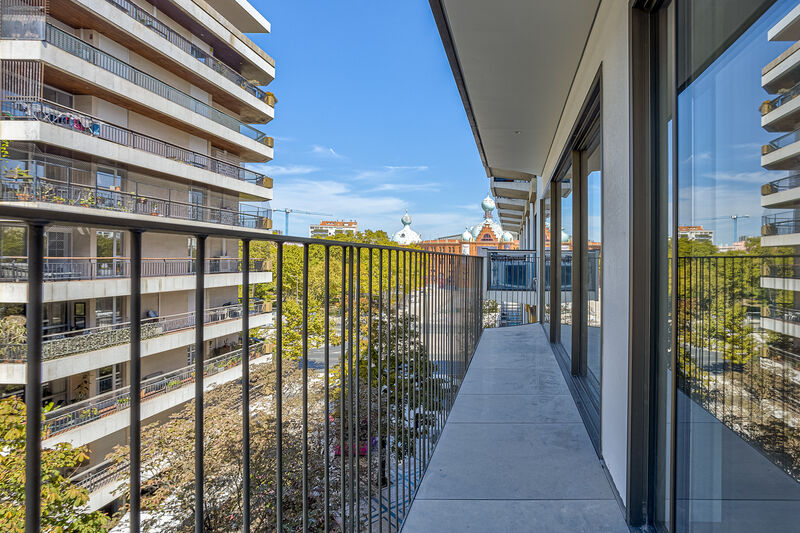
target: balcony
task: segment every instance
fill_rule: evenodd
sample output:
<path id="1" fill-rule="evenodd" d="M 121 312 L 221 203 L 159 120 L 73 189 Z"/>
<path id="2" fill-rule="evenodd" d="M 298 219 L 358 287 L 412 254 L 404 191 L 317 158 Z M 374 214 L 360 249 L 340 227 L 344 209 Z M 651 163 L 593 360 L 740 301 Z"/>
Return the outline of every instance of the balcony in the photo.
<path id="1" fill-rule="evenodd" d="M 529 193 L 531 186 L 531 181 L 503 178 L 492 177 L 491 182 L 492 192 L 496 198 L 505 198 L 525 200 L 529 199 Z M 534 191 L 535 189 L 535 180 L 534 182 Z"/>
<path id="2" fill-rule="evenodd" d="M 221 111 L 97 48 L 49 24 L 46 28 L 45 42 L 79 59 L 87 62 L 146 91 L 152 96 L 146 102 L 138 102 L 133 90 L 116 89 L 117 83 L 105 84 L 98 75 L 88 79 L 97 79 L 95 84 L 99 89 L 109 93 L 111 100 L 122 98 L 130 101 L 131 105 L 146 106 L 148 110 L 156 111 L 165 117 L 163 121 L 167 122 L 175 120 L 194 128 L 196 123 L 201 130 L 210 133 L 215 129 L 209 125 L 205 127 L 201 126 L 202 119 L 206 119 L 240 135 L 263 145 L 268 141 L 265 133 Z M 175 111 L 155 104 L 152 94 L 183 108 L 198 116 L 186 115 L 182 117 Z M 248 143 L 221 132 L 214 138 L 222 138 L 224 142 L 232 141 L 237 146 L 248 147 Z M 48 62 L 56 69 L 71 68 L 68 62 L 54 59 Z M 60 77 L 62 83 L 66 83 L 70 73 L 65 71 Z M 262 151 L 249 146 L 248 151 L 256 153 Z M 50 57 L 45 53 L 44 58 Z"/>
<path id="3" fill-rule="evenodd" d="M 536 531 L 582 531 L 627 532 L 628 528 L 612 488 L 597 456 L 545 334 L 539 324 L 485 330 L 410 510 L 403 531 L 411 533 L 439 531 L 531 531 L 533 523 Z"/>
<path id="4" fill-rule="evenodd" d="M 130 386 L 111 391 L 49 412 L 42 423 L 45 446 L 51 446 L 59 442 L 69 442 L 76 446 L 86 444 L 126 427 L 129 420 L 126 412 L 130 405 Z M 146 419 L 188 401 L 194 397 L 195 371 L 195 366 L 191 365 L 144 380 L 141 384 L 142 418 Z M 242 352 L 240 348 L 227 353 L 206 359 L 204 363 L 203 381 L 207 388 L 241 377 Z M 271 350 L 262 342 L 251 346 L 249 360 L 251 365 L 266 361 Z"/>
<path id="5" fill-rule="evenodd" d="M 797 112 L 800 107 L 800 100 L 796 100 L 797 96 L 800 95 L 800 83 L 795 85 L 790 89 L 772 100 L 766 101 L 760 106 L 761 116 L 761 125 L 767 131 L 775 132 L 780 131 L 792 131 L 796 129 L 800 126 L 800 114 Z"/>
<path id="6" fill-rule="evenodd" d="M 800 203 L 800 174 L 795 174 L 767 183 L 761 186 L 761 207 L 768 208 L 774 209 L 779 208 L 789 208 Z"/>
<path id="7" fill-rule="evenodd" d="M 794 211 L 787 211 L 785 212 L 762 216 L 761 237 L 761 246 L 791 246 L 800 244 L 800 219 L 796 218 Z"/>
<path id="8" fill-rule="evenodd" d="M 272 188 L 272 180 L 263 174 L 199 153 L 114 125 L 82 112 L 47 101 L 32 99 L 2 100 L 2 119 L 14 121 L 32 121 L 65 129 L 79 136 L 101 141 L 97 146 L 85 146 L 82 139 L 73 139 L 57 131 L 48 136 L 45 131 L 33 136 L 27 131 L 14 132 L 3 130 L 9 140 L 32 141 L 48 141 L 68 149 L 94 154 L 99 153 L 116 155 L 113 159 L 134 167 L 147 168 L 165 175 L 179 177 L 192 181 L 201 179 L 199 171 L 210 171 L 207 182 L 226 189 L 236 189 L 234 184 L 225 184 L 225 177 L 255 185 L 246 192 L 258 198 L 264 198 L 264 187 Z M 142 158 L 142 152 L 158 156 L 159 160 L 149 165 L 147 158 Z M 118 151 L 115 147 L 127 147 L 133 150 L 130 154 Z"/>
<path id="9" fill-rule="evenodd" d="M 800 131 L 799 129 L 778 138 L 765 145 L 762 145 L 761 154 L 761 166 L 768 170 L 795 170 L 800 162 Z"/>
<path id="10" fill-rule="evenodd" d="M 134 215 L 156 216 L 189 221 L 193 224 L 217 224 L 247 228 L 269 230 L 272 226 L 272 210 L 254 207 L 247 212 L 230 209 L 193 204 L 169 199 L 172 195 L 172 189 L 166 191 L 167 199 L 120 190 L 120 186 L 110 189 L 39 177 L 31 178 L 0 178 L 0 202 L 42 202 L 64 206 L 72 206 L 110 211 L 118 214 L 108 216 Z M 46 170 L 46 163 L 34 165 L 37 170 Z M 126 187 L 138 188 L 135 182 L 127 181 Z M 183 197 L 188 194 L 184 190 Z"/>

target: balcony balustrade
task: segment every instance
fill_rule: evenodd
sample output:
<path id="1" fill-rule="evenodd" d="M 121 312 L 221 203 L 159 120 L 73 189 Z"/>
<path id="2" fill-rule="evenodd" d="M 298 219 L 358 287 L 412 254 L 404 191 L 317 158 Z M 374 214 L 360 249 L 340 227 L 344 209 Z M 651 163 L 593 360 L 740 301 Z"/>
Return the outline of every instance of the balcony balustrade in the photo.
<path id="1" fill-rule="evenodd" d="M 259 130 L 203 102 L 112 56 L 53 26 L 48 24 L 46 32 L 46 42 L 75 56 L 85 60 L 101 68 L 127 80 L 134 84 L 205 117 L 219 124 L 266 145 L 266 134 Z"/>
<path id="2" fill-rule="evenodd" d="M 0 201 L 42 202 L 107 210 L 118 212 L 154 216 L 257 229 L 269 229 L 272 225 L 272 209 L 253 208 L 250 212 L 242 212 L 237 210 L 194 204 L 118 190 L 120 186 L 112 189 L 66 182 L 40 177 L 29 178 L 0 178 Z M 36 164 L 37 169 L 46 169 L 45 164 Z"/>
<path id="3" fill-rule="evenodd" d="M 43 265 L 46 281 L 65 281 L 92 280 L 116 278 L 126 278 L 130 276 L 130 257 L 96 257 L 92 258 L 56 257 L 45 257 Z M 142 263 L 142 276 L 149 277 L 183 276 L 195 274 L 195 260 L 191 258 L 143 258 Z M 17 257 L 0 257 L 0 282 L 26 282 L 28 278 L 28 258 L 19 256 Z M 222 257 L 205 259 L 206 270 L 209 274 L 242 272 L 242 261 L 237 258 Z M 251 271 L 262 272 L 268 271 L 267 260 L 252 260 L 250 267 Z"/>
<path id="4" fill-rule="evenodd" d="M 761 190 L 762 196 L 765 196 L 788 190 L 794 189 L 800 186 L 800 174 L 794 174 L 762 185 Z"/>
<path id="5" fill-rule="evenodd" d="M 81 426 L 127 409 L 130 405 L 130 387 L 126 386 L 49 412 L 43 422 L 43 429 L 47 439 Z M 141 381 L 141 397 L 143 403 L 194 383 L 195 379 L 195 366 L 192 365 Z M 204 360 L 203 377 L 209 377 L 242 364 L 242 348 Z M 262 341 L 250 346 L 250 360 L 265 356 L 268 348 Z"/>
<path id="6" fill-rule="evenodd" d="M 7 98 L 2 101 L 2 120 L 37 120 L 121 145 L 133 148 L 232 178 L 261 186 L 271 187 L 272 180 L 263 174 L 199 153 L 162 141 L 104 121 L 87 114 L 49 101 L 30 98 Z"/>
<path id="7" fill-rule="evenodd" d="M 785 235 L 800 233 L 800 219 L 795 215 L 794 211 L 788 211 L 770 215 L 762 216 L 762 228 L 761 232 L 762 236 Z"/>
<path id="8" fill-rule="evenodd" d="M 274 107 L 275 101 L 273 94 L 263 90 L 245 78 L 232 68 L 215 57 L 196 46 L 187 39 L 149 13 L 127 0 L 106 0 L 111 4 L 185 52 L 200 62 L 206 65 L 257 98 Z"/>
<path id="9" fill-rule="evenodd" d="M 42 356 L 44 360 L 53 360 L 78 354 L 130 343 L 131 322 L 119 323 L 43 335 L 42 346 Z M 141 339 L 146 340 L 195 327 L 195 311 L 184 313 L 141 319 Z M 242 305 L 236 304 L 207 309 L 204 314 L 203 323 L 208 325 L 242 318 Z M 26 344 L 11 344 L 0 347 L 0 362 L 11 363 L 26 363 Z M 250 306 L 250 316 L 271 312 L 271 302 L 253 302 Z"/>

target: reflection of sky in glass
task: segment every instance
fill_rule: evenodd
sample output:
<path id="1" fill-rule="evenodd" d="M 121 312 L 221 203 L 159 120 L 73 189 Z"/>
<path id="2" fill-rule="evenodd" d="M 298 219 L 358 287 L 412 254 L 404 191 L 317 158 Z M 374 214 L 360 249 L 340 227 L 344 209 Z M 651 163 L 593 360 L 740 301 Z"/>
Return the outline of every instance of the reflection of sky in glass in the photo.
<path id="1" fill-rule="evenodd" d="M 601 242 L 602 238 L 602 232 L 601 221 L 602 223 L 601 202 L 602 195 L 601 186 L 601 171 L 592 171 L 587 178 L 587 208 L 588 212 L 587 231 L 588 241 L 595 242 Z"/>
<path id="2" fill-rule="evenodd" d="M 767 171 L 760 166 L 760 147 L 783 134 L 770 133 L 761 128 L 759 104 L 772 98 L 761 86 L 761 69 L 790 46 L 792 42 L 769 42 L 766 32 L 796 4 L 792 1 L 781 1 L 738 39 L 734 44 L 678 96 L 679 225 L 699 225 L 715 231 L 714 241 L 716 245 L 732 243 L 733 236 L 732 215 L 747 215 L 750 219 L 739 219 L 738 235 L 758 236 L 760 232 L 760 185 L 787 175 L 787 171 Z"/>

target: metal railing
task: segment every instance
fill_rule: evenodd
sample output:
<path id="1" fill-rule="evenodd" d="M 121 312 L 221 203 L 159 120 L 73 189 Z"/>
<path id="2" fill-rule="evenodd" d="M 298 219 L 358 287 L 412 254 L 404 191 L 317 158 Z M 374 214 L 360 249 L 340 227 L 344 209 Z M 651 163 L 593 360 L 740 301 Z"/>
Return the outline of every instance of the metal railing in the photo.
<path id="1" fill-rule="evenodd" d="M 44 335 L 42 339 L 42 360 L 53 360 L 77 354 L 131 343 L 131 322 L 121 322 L 119 323 L 74 330 L 70 330 Z M 195 311 L 141 319 L 141 341 L 195 327 Z M 242 318 L 242 304 L 230 304 L 205 310 L 203 323 L 207 325 Z M 8 344 L 0 347 L 0 362 L 26 363 L 26 344 Z M 250 316 L 271 312 L 271 302 L 251 302 Z"/>
<path id="2" fill-rule="evenodd" d="M 484 298 L 484 327 L 498 327 L 513 326 L 533 323 L 537 321 L 537 268 L 535 251 L 523 250 L 487 251 L 485 272 L 487 272 L 486 291 Z"/>
<path id="3" fill-rule="evenodd" d="M 267 102 L 270 106 L 274 106 L 274 100 L 268 92 L 264 91 L 241 75 L 232 68 L 215 57 L 193 44 L 187 39 L 153 16 L 127 0 L 106 0 L 110 3 L 157 34 L 176 46 L 200 62 L 206 65 L 260 100 Z"/>
<path id="4" fill-rule="evenodd" d="M 42 427 L 47 439 L 55 436 L 127 409 L 130 407 L 131 399 L 130 387 L 127 386 L 48 412 Z M 141 402 L 149 401 L 186 386 L 195 382 L 196 370 L 194 364 L 141 381 Z M 204 361 L 203 376 L 209 377 L 239 365 L 242 361 L 242 349 L 240 348 Z M 266 355 L 264 343 L 257 343 L 250 347 L 250 360 Z"/>
<path id="5" fill-rule="evenodd" d="M 206 390 L 203 379 L 194 379 L 194 399 L 167 421 L 142 427 L 142 406 L 152 395 L 163 394 L 230 361 L 230 354 L 209 360 L 202 325 L 195 324 L 195 364 L 166 376 L 143 381 L 141 363 L 142 319 L 131 321 L 129 388 L 51 413 L 28 409 L 26 425 L 26 531 L 37 531 L 40 512 L 40 428 L 48 427 L 51 435 L 124 409 L 130 418 L 129 453 L 120 452 L 132 465 L 119 490 L 129 503 L 130 530 L 139 531 L 161 518 L 196 524 L 224 523 L 227 530 L 286 531 L 378 529 L 399 532 L 441 433 L 483 329 L 481 313 L 483 266 L 482 258 L 359 243 L 270 235 L 242 229 L 204 227 L 195 231 L 198 257 L 206 257 L 207 236 L 242 239 L 242 264 L 249 266 L 251 250 L 274 260 L 275 281 L 265 289 L 275 303 L 275 327 L 264 341 L 275 345 L 272 359 L 259 366 L 241 365 L 240 378 Z M 53 224 L 89 224 L 90 216 L 10 203 L 4 207 L 4 218 L 27 222 L 30 296 L 26 305 L 27 324 L 43 323 L 44 229 L 41 219 Z M 141 317 L 142 232 L 183 233 L 155 216 L 143 223 L 114 219 L 114 228 L 129 231 L 131 287 L 129 316 Z M 27 328 L 26 405 L 42 405 L 42 330 Z M 142 504 L 150 505 L 152 490 L 188 495 L 195 504 L 175 511 L 141 514 Z M 167 454 L 153 449 L 165 424 L 194 424 L 193 438 L 179 439 Z M 206 464 L 211 461 L 231 476 L 214 476 L 213 501 L 230 500 L 231 506 L 206 505 L 213 493 L 206 493 Z M 195 307 L 205 309 L 205 261 L 196 272 Z M 242 318 L 242 353 L 249 353 L 252 334 L 247 314 Z M 250 307 L 250 268 L 243 269 L 241 291 L 243 305 Z M 147 492 L 142 493 L 143 466 L 153 452 L 158 459 L 158 473 L 148 466 Z M 194 472 L 195 485 L 174 483 L 176 468 Z M 223 430 L 222 419 L 235 423 L 236 431 Z M 235 454 L 222 454 L 219 444 Z"/>
<path id="6" fill-rule="evenodd" d="M 0 178 L 0 201 L 45 202 L 57 204 L 109 210 L 120 212 L 178 219 L 259 229 L 270 229 L 272 214 L 271 209 L 256 209 L 252 212 L 247 213 L 232 209 L 206 206 L 166 199 L 125 191 L 94 186 L 70 183 L 39 177 L 30 178 Z M 35 168 L 45 169 L 45 164 L 35 164 Z M 127 186 L 136 186 L 136 183 L 127 182 Z M 168 195 L 172 195 L 172 190 L 168 190 Z"/>
<path id="7" fill-rule="evenodd" d="M 29 98 L 16 98 L 2 100 L 2 120 L 37 120 L 128 147 L 133 148 L 199 168 L 205 169 L 218 174 L 261 186 L 271 186 L 271 180 L 263 174 L 199 153 L 133 131 L 101 120 L 90 115 L 49 101 Z"/>
<path id="8" fill-rule="evenodd" d="M 199 100 L 116 58 L 53 26 L 48 24 L 46 35 L 47 42 L 71 54 L 129 81 L 134 84 L 215 122 L 261 143 L 266 144 L 267 137 L 265 133 Z"/>
<path id="9" fill-rule="evenodd" d="M 800 434 L 796 431 L 800 421 L 800 362 L 798 338 L 791 334 L 791 327 L 800 323 L 800 311 L 792 308 L 795 291 L 764 287 L 762 280 L 777 268 L 789 268 L 800 263 L 800 256 L 721 255 L 698 257 L 679 257 L 677 264 L 677 373 L 679 389 L 783 470 L 800 482 Z"/>
<path id="10" fill-rule="evenodd" d="M 791 144 L 800 140 L 800 130 L 795 130 L 794 132 L 788 133 L 777 138 L 767 144 L 762 146 L 762 155 L 765 155 L 779 149 L 790 145 Z"/>
<path id="11" fill-rule="evenodd" d="M 761 108 L 761 112 L 762 116 L 772 111 L 794 99 L 800 94 L 800 83 L 798 83 L 792 87 L 792 88 L 781 94 L 772 100 L 764 103 Z"/>
<path id="12" fill-rule="evenodd" d="M 792 211 L 786 211 L 784 212 L 762 216 L 762 236 L 781 235 L 791 234 L 800 232 L 800 218 Z"/>
<path id="13" fill-rule="evenodd" d="M 130 257 L 96 257 L 92 258 L 56 257 L 45 257 L 42 265 L 45 281 L 64 281 L 89 280 L 130 277 Z M 160 277 L 193 275 L 196 271 L 194 258 L 142 258 L 142 277 Z M 0 282 L 28 282 L 28 258 L 21 256 L 0 257 Z M 208 274 L 241 272 L 242 264 L 240 259 L 227 257 L 205 259 L 205 269 Z M 250 266 L 251 271 L 264 272 L 269 268 L 266 260 L 253 260 Z"/>
<path id="14" fill-rule="evenodd" d="M 761 190 L 762 197 L 764 196 L 796 188 L 800 186 L 800 174 L 794 174 L 762 185 Z"/>

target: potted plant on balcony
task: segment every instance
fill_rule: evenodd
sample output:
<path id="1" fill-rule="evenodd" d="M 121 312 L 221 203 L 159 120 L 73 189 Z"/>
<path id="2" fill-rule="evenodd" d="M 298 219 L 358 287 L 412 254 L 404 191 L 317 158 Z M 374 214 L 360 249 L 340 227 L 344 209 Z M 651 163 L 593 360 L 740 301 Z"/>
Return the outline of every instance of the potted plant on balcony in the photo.
<path id="1" fill-rule="evenodd" d="M 79 202 L 81 207 L 93 207 L 96 203 L 94 194 L 90 193 L 88 196 L 81 198 Z"/>

